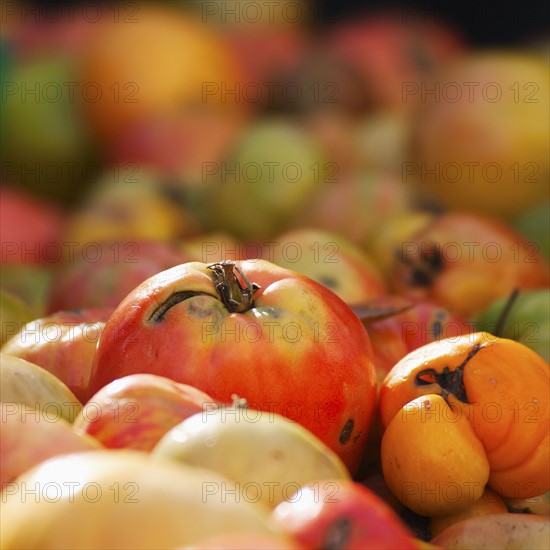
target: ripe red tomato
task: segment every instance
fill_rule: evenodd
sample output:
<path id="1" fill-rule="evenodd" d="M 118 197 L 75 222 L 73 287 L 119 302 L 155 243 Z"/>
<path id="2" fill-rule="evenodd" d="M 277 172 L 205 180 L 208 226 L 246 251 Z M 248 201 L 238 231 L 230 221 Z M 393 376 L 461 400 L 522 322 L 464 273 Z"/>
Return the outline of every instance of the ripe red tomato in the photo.
<path id="1" fill-rule="evenodd" d="M 96 391 L 116 378 L 135 373 L 147 372 L 167 377 L 196 387 L 220 401 L 231 402 L 233 394 L 245 399 L 251 408 L 280 414 L 305 426 L 338 454 L 352 472 L 356 469 L 364 447 L 376 399 L 376 380 L 370 340 L 359 319 L 343 301 L 326 288 L 306 277 L 263 260 L 210 264 L 195 262 L 183 264 L 155 275 L 140 285 L 123 300 L 108 322 L 99 342 L 90 383 Z"/>
<path id="2" fill-rule="evenodd" d="M 356 482 L 337 480 L 322 480 L 303 486 L 287 501 L 281 502 L 272 512 L 273 524 L 285 531 L 306 548 L 310 549 L 325 548 L 336 548 L 340 550 L 371 549 L 381 550 L 386 549 L 414 550 L 416 546 L 412 535 L 396 513 L 379 497 L 368 488 Z"/>

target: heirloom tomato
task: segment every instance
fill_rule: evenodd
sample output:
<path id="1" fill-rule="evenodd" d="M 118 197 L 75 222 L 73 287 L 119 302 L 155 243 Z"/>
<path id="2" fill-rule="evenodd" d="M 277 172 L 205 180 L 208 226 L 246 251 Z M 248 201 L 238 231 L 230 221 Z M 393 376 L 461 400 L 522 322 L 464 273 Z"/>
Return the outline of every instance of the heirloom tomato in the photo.
<path id="1" fill-rule="evenodd" d="M 481 441 L 490 465 L 489 486 L 504 497 L 525 498 L 542 494 L 550 488 L 550 438 L 549 434 L 550 376 L 549 364 L 539 355 L 521 343 L 482 332 L 432 342 L 410 353 L 395 365 L 381 385 L 379 397 L 379 410 L 382 423 L 385 429 L 401 409 L 418 397 L 433 394 L 442 396 L 458 415 L 469 420 L 477 437 Z"/>
<path id="2" fill-rule="evenodd" d="M 233 395 L 246 399 L 251 408 L 277 413 L 301 424 L 312 432 L 339 455 L 350 470 L 355 471 L 361 457 L 376 401 L 376 379 L 370 340 L 359 319 L 349 307 L 331 291 L 307 277 L 263 260 L 250 260 L 239 262 L 226 261 L 209 265 L 197 262 L 186 263 L 157 274 L 141 284 L 120 303 L 107 324 L 98 344 L 92 376 L 92 385 L 96 391 L 116 378 L 140 372 L 156 374 L 196 387 L 218 401 L 231 402 Z"/>

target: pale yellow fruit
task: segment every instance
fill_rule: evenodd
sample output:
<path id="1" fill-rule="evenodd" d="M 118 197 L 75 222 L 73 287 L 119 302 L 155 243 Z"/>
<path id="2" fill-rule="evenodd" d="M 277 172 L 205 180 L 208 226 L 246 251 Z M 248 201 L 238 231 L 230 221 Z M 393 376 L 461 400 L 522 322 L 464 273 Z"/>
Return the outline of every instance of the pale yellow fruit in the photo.
<path id="1" fill-rule="evenodd" d="M 162 438 L 153 451 L 153 457 L 174 459 L 186 464 L 208 468 L 216 471 L 237 483 L 237 488 L 244 500 L 263 503 L 274 508 L 279 502 L 290 499 L 294 493 L 309 482 L 325 479 L 350 479 L 350 474 L 337 455 L 301 425 L 274 413 L 238 408 L 222 408 L 216 411 L 199 413 L 187 419 L 171 430 Z"/>
<path id="2" fill-rule="evenodd" d="M 108 549 L 137 548 L 144 549 L 179 548 L 196 543 L 207 536 L 232 532 L 245 532 L 274 535 L 266 509 L 243 501 L 237 502 L 221 490 L 224 485 L 230 490 L 231 482 L 214 472 L 161 461 L 151 461 L 147 454 L 128 450 L 112 451 L 100 450 L 71 454 L 50 459 L 18 478 L 16 487 L 7 494 L 3 494 L 1 546 L 4 550 L 27 549 Z M 211 486 L 219 488 L 216 494 L 206 493 L 205 488 Z M 23 489 L 35 490 L 35 494 L 25 493 Z"/>
<path id="3" fill-rule="evenodd" d="M 21 411 L 23 405 L 36 409 L 37 414 L 53 421 L 59 418 L 63 418 L 72 423 L 82 408 L 82 404 L 68 387 L 60 380 L 52 374 L 41 367 L 23 359 L 4 353 L 0 353 L 0 401 L 10 407 L 10 414 Z"/>
<path id="4" fill-rule="evenodd" d="M 481 497 L 489 477 L 490 468 L 484 448 L 474 432 L 469 420 L 458 408 L 455 413 L 441 395 L 429 394 L 417 398 L 410 402 L 395 415 L 383 434 L 381 448 L 382 469 L 387 485 L 395 496 L 405 505 L 420 515 L 433 516 L 457 513 L 469 507 Z"/>

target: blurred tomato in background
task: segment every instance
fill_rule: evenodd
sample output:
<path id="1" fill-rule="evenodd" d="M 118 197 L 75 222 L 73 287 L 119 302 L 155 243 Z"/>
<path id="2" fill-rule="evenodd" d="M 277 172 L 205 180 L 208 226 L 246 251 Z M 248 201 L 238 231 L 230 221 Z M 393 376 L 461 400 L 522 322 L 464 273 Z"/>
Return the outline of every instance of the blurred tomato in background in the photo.
<path id="1" fill-rule="evenodd" d="M 334 235 L 334 244 L 349 241 L 372 258 L 388 289 L 392 266 L 427 220 L 452 212 L 496 219 L 521 235 L 512 259 L 531 257 L 542 263 L 548 260 L 548 66 L 544 3 L 504 4 L 495 11 L 473 0 L 451 6 L 432 1 L 375 2 L 318 0 L 177 0 L 94 3 L 85 1 L 48 3 L 7 1 L 2 4 L 1 81 L 2 287 L 42 313 L 63 294 L 59 281 L 50 297 L 51 281 L 87 262 L 117 289 L 124 269 L 113 269 L 112 242 L 143 244 L 147 257 L 165 257 L 162 249 L 193 250 L 193 259 L 249 257 L 249 250 L 272 250 L 279 236 L 303 230 L 310 235 Z M 307 254 L 293 260 L 280 241 L 277 258 L 287 267 L 299 268 Z M 475 302 L 462 309 L 476 310 Z"/>

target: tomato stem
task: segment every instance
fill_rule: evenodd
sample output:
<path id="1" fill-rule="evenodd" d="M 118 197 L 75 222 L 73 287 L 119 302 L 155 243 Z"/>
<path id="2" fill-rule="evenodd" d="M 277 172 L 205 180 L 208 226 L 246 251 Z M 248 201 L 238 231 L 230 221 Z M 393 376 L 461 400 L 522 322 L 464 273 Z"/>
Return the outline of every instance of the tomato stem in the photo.
<path id="1" fill-rule="evenodd" d="M 506 322 L 508 318 L 513 305 L 518 297 L 520 292 L 519 288 L 515 288 L 509 296 L 499 317 L 497 323 L 495 330 L 495 336 L 502 337 L 502 334 L 505 327 Z"/>
<path id="2" fill-rule="evenodd" d="M 214 284 L 217 292 L 222 302 L 231 313 L 242 313 L 254 307 L 254 293 L 261 288 L 259 285 L 253 282 L 251 283 L 234 261 L 228 260 L 208 265 L 207 267 L 214 272 Z"/>

